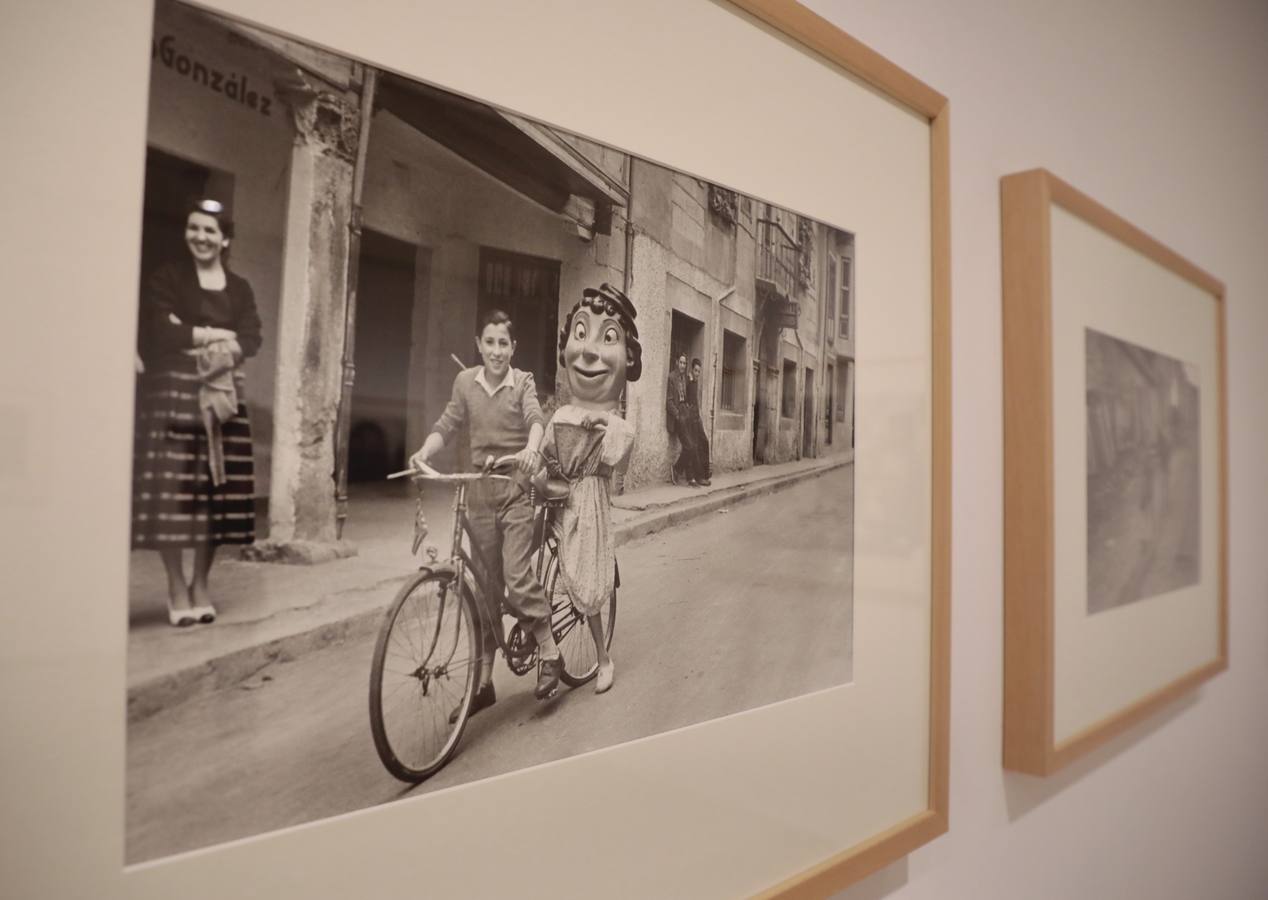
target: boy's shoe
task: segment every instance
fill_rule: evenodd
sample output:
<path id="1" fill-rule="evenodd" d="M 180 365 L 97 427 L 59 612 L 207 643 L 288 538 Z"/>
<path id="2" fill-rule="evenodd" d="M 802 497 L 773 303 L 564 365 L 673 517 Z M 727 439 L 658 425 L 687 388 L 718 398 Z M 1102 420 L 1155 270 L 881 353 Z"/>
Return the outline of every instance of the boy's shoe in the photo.
<path id="1" fill-rule="evenodd" d="M 496 702 L 496 693 L 492 680 L 479 688 L 473 701 L 472 705 L 471 714 L 473 715 L 492 705 Z"/>
<path id="2" fill-rule="evenodd" d="M 548 699 L 554 695 L 558 689 L 563 663 L 562 655 L 551 659 L 544 659 L 540 662 L 537 682 L 535 690 L 535 697 L 539 700 Z"/>
<path id="3" fill-rule="evenodd" d="M 472 716 L 486 708 L 493 705 L 496 701 L 496 695 L 493 683 L 491 681 L 479 688 L 473 698 L 470 711 L 468 715 Z M 456 724 L 461 710 L 461 702 L 451 713 L 449 717 L 449 724 Z"/>

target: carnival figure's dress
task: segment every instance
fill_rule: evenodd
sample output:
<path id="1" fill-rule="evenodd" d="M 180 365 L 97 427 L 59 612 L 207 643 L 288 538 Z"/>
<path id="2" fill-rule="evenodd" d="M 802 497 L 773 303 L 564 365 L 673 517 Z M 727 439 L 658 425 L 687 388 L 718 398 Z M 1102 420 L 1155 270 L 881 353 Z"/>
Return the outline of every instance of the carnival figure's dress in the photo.
<path id="1" fill-rule="evenodd" d="M 607 601 L 615 587 L 615 550 L 611 520 L 610 475 L 627 462 L 633 446 L 634 432 L 630 425 L 616 414 L 595 413 L 567 404 L 557 408 L 548 425 L 544 447 L 549 473 L 555 477 L 562 477 L 570 483 L 569 500 L 556 521 L 556 533 L 559 540 L 560 580 L 575 608 L 585 616 L 596 614 Z M 606 419 L 605 430 L 581 424 L 586 416 Z"/>

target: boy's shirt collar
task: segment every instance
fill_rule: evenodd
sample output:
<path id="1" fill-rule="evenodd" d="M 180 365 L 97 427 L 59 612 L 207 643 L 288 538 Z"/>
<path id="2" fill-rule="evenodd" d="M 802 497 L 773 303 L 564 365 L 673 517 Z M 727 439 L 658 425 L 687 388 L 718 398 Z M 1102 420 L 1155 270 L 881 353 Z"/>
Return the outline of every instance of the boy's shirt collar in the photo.
<path id="1" fill-rule="evenodd" d="M 511 387 L 514 383 L 514 369 L 508 365 L 506 374 L 500 383 L 495 386 L 491 386 L 485 377 L 485 367 L 481 366 L 475 377 L 475 382 L 481 386 L 487 394 L 491 397 L 504 387 Z"/>

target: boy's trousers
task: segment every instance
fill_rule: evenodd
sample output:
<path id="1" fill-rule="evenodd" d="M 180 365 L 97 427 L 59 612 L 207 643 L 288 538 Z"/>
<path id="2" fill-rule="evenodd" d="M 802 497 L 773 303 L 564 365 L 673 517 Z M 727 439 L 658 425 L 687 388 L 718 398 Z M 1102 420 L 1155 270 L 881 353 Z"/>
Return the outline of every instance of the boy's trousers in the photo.
<path id="1" fill-rule="evenodd" d="M 533 508 L 526 493 L 516 481 L 487 480 L 473 483 L 468 494 L 468 520 L 471 534 L 491 568 L 489 581 L 495 597 L 500 595 L 503 582 L 507 590 L 506 604 L 512 614 L 526 627 L 549 620 L 550 606 L 544 590 L 533 571 Z M 486 622 L 485 649 L 497 646 L 496 640 L 487 630 Z M 501 562 L 501 572 L 496 571 L 499 558 Z"/>

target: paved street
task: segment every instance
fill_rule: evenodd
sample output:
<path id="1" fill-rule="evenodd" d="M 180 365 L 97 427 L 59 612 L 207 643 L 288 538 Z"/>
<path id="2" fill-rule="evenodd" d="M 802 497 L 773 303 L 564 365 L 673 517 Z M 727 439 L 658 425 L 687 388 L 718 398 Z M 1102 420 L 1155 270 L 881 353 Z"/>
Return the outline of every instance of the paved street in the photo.
<path id="1" fill-rule="evenodd" d="M 619 550 L 622 578 L 613 651 L 617 682 L 610 693 L 596 697 L 589 685 L 542 704 L 532 699 L 532 677 L 515 678 L 499 658 L 495 678 L 499 702 L 470 721 L 457 755 L 445 769 L 421 786 L 411 787 L 394 780 L 378 761 L 368 728 L 367 695 L 373 636 L 345 641 L 260 670 L 242 682 L 157 713 L 130 726 L 127 760 L 127 861 L 137 862 L 293 825 L 562 758 L 778 701 L 849 681 L 852 655 L 852 544 L 853 466 L 845 466 L 782 491 L 624 546 Z"/>

